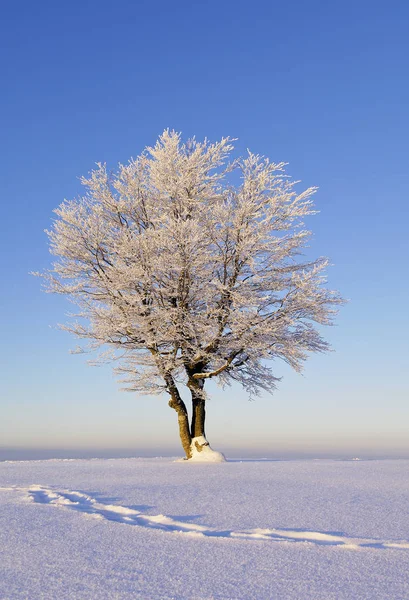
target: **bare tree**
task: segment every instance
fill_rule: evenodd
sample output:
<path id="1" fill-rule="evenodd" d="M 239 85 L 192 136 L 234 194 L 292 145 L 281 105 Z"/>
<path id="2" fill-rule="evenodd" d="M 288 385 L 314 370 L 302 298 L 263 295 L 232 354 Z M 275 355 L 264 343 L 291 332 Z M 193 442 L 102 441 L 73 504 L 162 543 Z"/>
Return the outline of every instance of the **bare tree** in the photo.
<path id="1" fill-rule="evenodd" d="M 327 259 L 308 261 L 299 259 L 311 233 L 303 229 L 303 218 L 314 213 L 311 200 L 315 187 L 297 194 L 294 183 L 284 172 L 284 163 L 276 164 L 251 153 L 244 159 L 230 160 L 233 147 L 228 138 L 214 144 L 192 140 L 183 145 L 179 133 L 165 131 L 154 146 L 110 175 L 102 163 L 82 181 L 88 191 L 84 196 L 73 201 L 66 201 L 55 211 L 57 216 L 49 235 L 52 252 L 57 258 L 51 270 L 44 274 L 49 291 L 68 295 L 80 308 L 77 321 L 64 327 L 78 337 L 90 340 L 90 348 L 111 348 L 110 357 L 117 359 L 126 389 L 149 394 L 167 392 L 170 396 L 169 405 L 177 412 L 181 442 L 187 458 L 214 457 L 205 437 L 205 382 L 214 377 L 224 386 L 238 381 L 250 394 L 274 390 L 277 379 L 269 366 L 272 359 L 280 358 L 299 371 L 309 352 L 321 352 L 328 349 L 315 324 L 329 324 L 341 300 L 338 294 L 325 288 L 323 271 L 327 265 Z M 189 424 L 188 411 L 179 391 L 180 384 L 188 387 L 192 401 L 192 418 Z"/>

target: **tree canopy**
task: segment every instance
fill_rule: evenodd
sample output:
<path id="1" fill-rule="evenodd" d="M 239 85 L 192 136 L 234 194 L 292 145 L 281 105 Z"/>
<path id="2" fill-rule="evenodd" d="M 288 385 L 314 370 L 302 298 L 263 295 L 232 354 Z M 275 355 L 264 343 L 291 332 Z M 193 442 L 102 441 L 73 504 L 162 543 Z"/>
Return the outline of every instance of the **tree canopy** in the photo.
<path id="1" fill-rule="evenodd" d="M 250 394 L 274 390 L 277 379 L 272 368 L 273 359 L 281 359 L 299 371 L 309 353 L 326 351 L 328 347 L 317 326 L 330 324 L 341 300 L 339 293 L 326 289 L 324 272 L 329 260 L 322 258 L 311 261 L 303 259 L 303 251 L 311 235 L 302 222 L 305 217 L 315 213 L 311 199 L 317 188 L 296 192 L 296 183 L 285 174 L 285 163 L 274 163 L 249 151 L 245 158 L 232 159 L 232 140 L 225 138 L 216 143 L 190 141 L 183 143 L 179 133 L 165 130 L 155 145 L 111 174 L 102 163 L 82 181 L 87 191 L 82 197 L 61 204 L 49 235 L 51 252 L 57 257 L 51 270 L 44 274 L 48 290 L 69 296 L 79 307 L 78 320 L 64 327 L 79 337 L 89 340 L 91 348 L 108 348 L 119 362 L 117 368 L 127 389 L 143 393 L 170 393 L 170 406 L 177 410 L 182 441 L 187 457 L 191 457 L 192 438 L 204 440 L 205 381 L 214 377 L 224 386 L 238 381 Z M 189 427 L 186 408 L 177 389 L 179 384 L 186 385 L 192 393 L 194 422 Z"/>

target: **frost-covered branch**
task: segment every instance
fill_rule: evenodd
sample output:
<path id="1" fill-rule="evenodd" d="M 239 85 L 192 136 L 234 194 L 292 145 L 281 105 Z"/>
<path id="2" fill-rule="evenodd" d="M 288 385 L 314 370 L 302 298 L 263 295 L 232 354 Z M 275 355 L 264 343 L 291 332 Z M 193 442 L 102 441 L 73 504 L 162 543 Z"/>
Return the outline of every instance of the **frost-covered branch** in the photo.
<path id="1" fill-rule="evenodd" d="M 324 352 L 329 348 L 316 326 L 330 324 L 342 299 L 338 294 L 327 289 L 323 273 L 329 263 L 324 259 L 306 261 L 301 257 L 310 235 L 304 226 L 304 218 L 314 214 L 312 199 L 315 187 L 298 193 L 297 184 L 286 175 L 284 163 L 273 163 L 250 152 L 244 159 L 231 159 L 233 148 L 229 138 L 213 144 L 191 140 L 184 145 L 179 134 L 165 130 L 155 145 L 111 175 L 102 163 L 82 181 L 86 189 L 84 197 L 61 203 L 49 235 L 51 252 L 56 257 L 52 269 L 43 275 L 48 291 L 68 295 L 80 308 L 80 319 L 64 327 L 81 339 L 88 339 L 92 348 L 107 346 L 120 355 L 117 369 L 128 389 L 144 393 L 161 393 L 181 381 L 200 394 L 206 379 L 218 378 L 223 385 L 237 381 L 251 393 L 275 387 L 276 379 L 268 366 L 277 357 L 299 370 L 310 352 Z M 239 185 L 232 185 L 231 172 L 236 171 L 241 178 Z"/>

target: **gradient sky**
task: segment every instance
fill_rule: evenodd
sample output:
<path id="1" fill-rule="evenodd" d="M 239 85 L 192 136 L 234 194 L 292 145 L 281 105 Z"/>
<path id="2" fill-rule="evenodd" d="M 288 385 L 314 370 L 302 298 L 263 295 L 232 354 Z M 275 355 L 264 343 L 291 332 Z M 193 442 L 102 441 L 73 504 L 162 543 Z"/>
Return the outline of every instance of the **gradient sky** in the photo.
<path id="1" fill-rule="evenodd" d="M 0 28 L 2 91 L 0 96 L 1 162 L 1 246 L 0 447 L 77 448 L 132 448 L 153 453 L 179 452 L 175 412 L 168 409 L 165 398 L 143 398 L 119 392 L 110 368 L 89 368 L 84 357 L 68 354 L 77 342 L 54 327 L 71 308 L 67 300 L 40 292 L 40 281 L 27 273 L 46 268 L 50 261 L 44 229 L 50 226 L 53 207 L 81 192 L 78 177 L 88 172 L 98 160 L 112 167 L 138 154 L 167 127 L 201 138 L 238 137 L 237 152 L 244 152 L 247 147 L 276 161 L 289 161 L 288 172 L 305 186 L 319 185 L 316 201 L 320 214 L 308 220 L 314 234 L 312 255 L 328 255 L 334 264 L 329 273 L 329 283 L 351 301 L 326 333 L 336 352 L 311 358 L 302 377 L 277 362 L 276 373 L 284 377 L 276 393 L 249 403 L 240 388 L 223 391 L 212 385 L 212 398 L 208 405 L 208 437 L 215 447 L 240 454 L 274 456 L 289 453 L 327 455 L 336 453 L 409 456 L 408 307 L 409 77 L 409 6 L 407 2 L 252 1 L 99 2 L 74 0 L 68 3 L 22 1 L 3 5 Z"/>

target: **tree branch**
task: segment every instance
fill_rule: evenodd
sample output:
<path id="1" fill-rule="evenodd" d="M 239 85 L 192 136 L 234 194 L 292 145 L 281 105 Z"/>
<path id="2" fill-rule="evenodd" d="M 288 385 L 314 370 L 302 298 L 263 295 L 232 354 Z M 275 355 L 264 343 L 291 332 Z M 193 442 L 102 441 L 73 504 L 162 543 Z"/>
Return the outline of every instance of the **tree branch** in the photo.
<path id="1" fill-rule="evenodd" d="M 226 363 L 217 369 L 213 371 L 209 372 L 197 373 L 193 375 L 193 379 L 207 379 L 218 375 L 229 367 L 234 359 L 242 350 L 239 350 L 231 355 L 227 360 Z"/>

